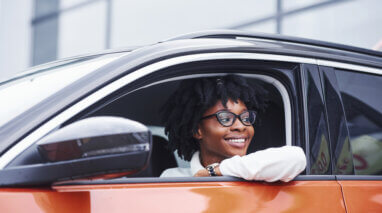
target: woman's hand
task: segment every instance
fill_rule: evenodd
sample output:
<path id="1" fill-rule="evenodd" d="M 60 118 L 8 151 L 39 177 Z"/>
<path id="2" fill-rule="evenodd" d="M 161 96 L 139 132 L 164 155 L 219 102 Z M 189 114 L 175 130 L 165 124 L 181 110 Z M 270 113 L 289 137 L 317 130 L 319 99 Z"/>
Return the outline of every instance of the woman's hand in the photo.
<path id="1" fill-rule="evenodd" d="M 194 176 L 195 177 L 206 177 L 210 176 L 208 171 L 206 170 L 208 169 L 202 169 L 198 171 Z M 214 169 L 216 174 L 218 175 L 216 176 L 222 176 L 221 172 L 220 171 L 219 166 L 216 166 Z"/>
<path id="2" fill-rule="evenodd" d="M 209 176 L 209 174 L 207 170 L 206 169 L 202 169 L 198 171 L 194 176 L 195 177 L 204 177 Z"/>

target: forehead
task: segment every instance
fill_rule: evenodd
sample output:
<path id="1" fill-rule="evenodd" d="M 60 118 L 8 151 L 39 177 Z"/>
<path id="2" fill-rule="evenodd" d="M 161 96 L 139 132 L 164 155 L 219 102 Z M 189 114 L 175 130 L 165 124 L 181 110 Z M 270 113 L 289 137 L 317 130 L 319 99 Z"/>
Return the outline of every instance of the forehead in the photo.
<path id="1" fill-rule="evenodd" d="M 239 99 L 235 102 L 233 100 L 229 99 L 226 104 L 227 107 L 226 107 L 222 104 L 221 100 L 217 101 L 217 103 L 208 109 L 207 109 L 203 115 L 203 116 L 216 113 L 217 112 L 223 110 L 227 110 L 232 112 L 236 114 L 239 114 L 244 111 L 248 109 L 247 108 L 244 102 Z"/>

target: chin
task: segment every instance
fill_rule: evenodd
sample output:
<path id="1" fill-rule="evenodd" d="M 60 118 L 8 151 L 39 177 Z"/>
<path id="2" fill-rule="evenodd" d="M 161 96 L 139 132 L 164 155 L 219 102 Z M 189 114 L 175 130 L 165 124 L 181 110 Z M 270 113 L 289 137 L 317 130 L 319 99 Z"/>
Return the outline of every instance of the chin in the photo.
<path id="1" fill-rule="evenodd" d="M 242 156 L 246 155 L 247 149 L 243 150 L 239 150 L 231 152 L 228 153 L 232 153 L 230 155 L 230 157 L 232 157 L 236 155 Z"/>

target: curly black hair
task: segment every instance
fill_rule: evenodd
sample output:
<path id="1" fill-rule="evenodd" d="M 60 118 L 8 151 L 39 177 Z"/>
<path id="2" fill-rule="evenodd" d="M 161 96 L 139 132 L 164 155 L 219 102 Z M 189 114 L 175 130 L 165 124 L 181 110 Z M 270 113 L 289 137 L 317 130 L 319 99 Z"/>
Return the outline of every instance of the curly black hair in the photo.
<path id="1" fill-rule="evenodd" d="M 168 148 L 172 151 L 177 150 L 178 155 L 185 160 L 190 160 L 193 154 L 200 149 L 199 143 L 192 135 L 197 132 L 198 124 L 202 116 L 206 110 L 213 106 L 220 100 L 226 108 L 226 104 L 229 99 L 236 102 L 238 99 L 244 102 L 246 106 L 249 110 L 254 110 L 258 112 L 264 111 L 266 104 L 266 90 L 261 86 L 257 84 L 250 85 L 243 76 L 231 75 L 227 75 L 220 77 L 214 77 L 202 78 L 183 80 L 180 84 L 179 88 L 170 96 L 163 108 L 163 118 L 165 125 L 165 134 L 167 134 L 169 139 L 169 144 Z"/>

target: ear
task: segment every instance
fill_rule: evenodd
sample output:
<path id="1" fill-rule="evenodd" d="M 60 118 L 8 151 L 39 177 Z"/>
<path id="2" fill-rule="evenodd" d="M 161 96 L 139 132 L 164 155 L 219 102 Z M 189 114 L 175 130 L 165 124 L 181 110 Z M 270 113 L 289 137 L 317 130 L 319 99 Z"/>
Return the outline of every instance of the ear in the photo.
<path id="1" fill-rule="evenodd" d="M 199 124 L 197 130 L 197 131 L 193 133 L 193 137 L 198 140 L 201 140 L 202 138 L 202 134 L 201 129 Z"/>

